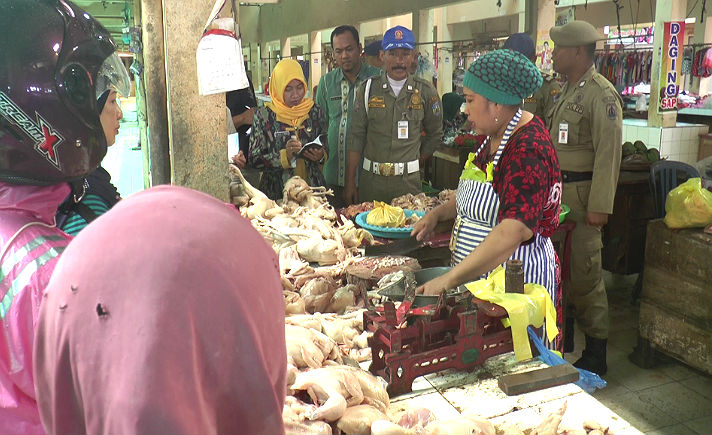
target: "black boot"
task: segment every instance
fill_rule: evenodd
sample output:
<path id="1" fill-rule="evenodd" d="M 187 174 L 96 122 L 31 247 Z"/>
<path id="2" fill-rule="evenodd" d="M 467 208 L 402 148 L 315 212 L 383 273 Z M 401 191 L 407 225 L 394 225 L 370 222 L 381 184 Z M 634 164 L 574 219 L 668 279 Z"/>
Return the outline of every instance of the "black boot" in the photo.
<path id="1" fill-rule="evenodd" d="M 597 374 L 601 376 L 605 375 L 607 371 L 606 356 L 607 339 L 598 339 L 585 335 L 586 346 L 581 357 L 573 365 L 578 368 L 584 369 Z"/>

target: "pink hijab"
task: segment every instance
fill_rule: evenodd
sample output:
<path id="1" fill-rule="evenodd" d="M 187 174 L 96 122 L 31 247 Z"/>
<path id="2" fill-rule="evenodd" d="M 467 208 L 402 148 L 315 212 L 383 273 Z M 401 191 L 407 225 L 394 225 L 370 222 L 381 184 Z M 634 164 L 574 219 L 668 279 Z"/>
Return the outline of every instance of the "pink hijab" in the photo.
<path id="1" fill-rule="evenodd" d="M 285 396 L 286 349 L 284 335 L 284 305 L 276 255 L 260 236 L 234 208 L 205 194 L 185 188 L 162 186 L 139 193 L 123 200 L 81 232 L 67 248 L 57 266 L 43 300 L 35 341 L 35 383 L 42 422 L 48 433 L 165 434 L 283 434 L 282 409 Z"/>

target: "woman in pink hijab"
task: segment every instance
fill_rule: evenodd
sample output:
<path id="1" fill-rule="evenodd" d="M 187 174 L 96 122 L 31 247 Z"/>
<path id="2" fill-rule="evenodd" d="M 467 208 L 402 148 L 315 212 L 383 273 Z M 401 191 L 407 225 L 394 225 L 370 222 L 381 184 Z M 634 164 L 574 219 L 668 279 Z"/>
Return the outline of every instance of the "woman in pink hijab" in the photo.
<path id="1" fill-rule="evenodd" d="M 35 384 L 42 422 L 49 434 L 76 434 L 95 433 L 118 434 L 278 434 L 284 432 L 281 413 L 285 395 L 286 349 L 284 335 L 284 305 L 276 255 L 263 239 L 235 209 L 203 193 L 179 187 L 162 186 L 139 193 L 124 200 L 81 232 L 65 251 L 54 272 L 42 304 L 35 343 Z"/>

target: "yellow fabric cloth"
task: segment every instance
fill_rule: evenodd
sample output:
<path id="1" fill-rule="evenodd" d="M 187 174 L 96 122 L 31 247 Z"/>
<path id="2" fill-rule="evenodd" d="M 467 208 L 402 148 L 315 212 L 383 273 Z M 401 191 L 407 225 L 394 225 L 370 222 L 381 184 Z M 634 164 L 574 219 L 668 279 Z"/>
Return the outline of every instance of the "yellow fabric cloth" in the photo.
<path id="1" fill-rule="evenodd" d="M 546 321 L 546 331 L 548 340 L 552 342 L 558 334 L 558 329 L 556 325 L 556 310 L 553 302 L 547 291 L 543 286 L 536 284 L 524 284 L 524 294 L 510 293 L 505 293 L 505 270 L 500 266 L 485 279 L 466 284 L 466 288 L 477 298 L 502 306 L 507 312 L 509 316 L 509 325 L 512 330 L 513 345 L 516 359 L 520 361 L 532 358 L 532 354 L 528 339 L 527 328 L 530 324 L 540 328 Z"/>
<path id="2" fill-rule="evenodd" d="M 301 65 L 297 61 L 290 59 L 284 59 L 279 61 L 273 70 L 269 85 L 269 92 L 272 101 L 265 105 L 276 114 L 278 121 L 289 125 L 292 127 L 297 128 L 309 117 L 309 113 L 314 104 L 313 100 L 309 98 L 305 98 L 298 104 L 292 107 L 288 107 L 284 101 L 284 90 L 291 81 L 296 79 L 303 83 L 305 90 L 307 86 Z"/>

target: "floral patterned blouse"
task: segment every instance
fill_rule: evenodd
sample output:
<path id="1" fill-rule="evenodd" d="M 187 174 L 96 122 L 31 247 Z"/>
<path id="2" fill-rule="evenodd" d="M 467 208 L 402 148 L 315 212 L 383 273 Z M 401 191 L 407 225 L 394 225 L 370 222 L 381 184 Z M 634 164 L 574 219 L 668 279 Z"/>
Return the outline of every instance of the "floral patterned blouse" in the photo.
<path id="1" fill-rule="evenodd" d="M 507 218 L 515 219 L 523 223 L 534 232 L 549 238 L 559 225 L 559 209 L 561 197 L 562 182 L 558 158 L 547 129 L 538 117 L 534 117 L 531 121 L 515 132 L 506 145 L 499 162 L 494 171 L 492 184 L 500 200 L 498 223 Z M 488 156 L 486 152 L 482 152 L 475 158 L 475 164 L 483 170 L 493 156 Z"/>
<path id="2" fill-rule="evenodd" d="M 283 168 L 281 153 L 292 135 L 296 135 L 303 144 L 313 140 L 320 134 L 327 131 L 327 126 L 324 113 L 319 106 L 314 105 L 309 113 L 309 118 L 304 121 L 296 133 L 290 125 L 277 121 L 275 112 L 266 107 L 260 107 L 255 111 L 253 119 L 252 132 L 250 136 L 248 161 L 251 167 L 261 170 L 262 174 L 258 188 L 271 199 L 281 199 L 283 195 L 283 187 L 285 182 L 294 175 L 294 168 Z M 307 181 L 310 186 L 325 186 L 321 163 L 305 160 L 307 173 Z"/>

